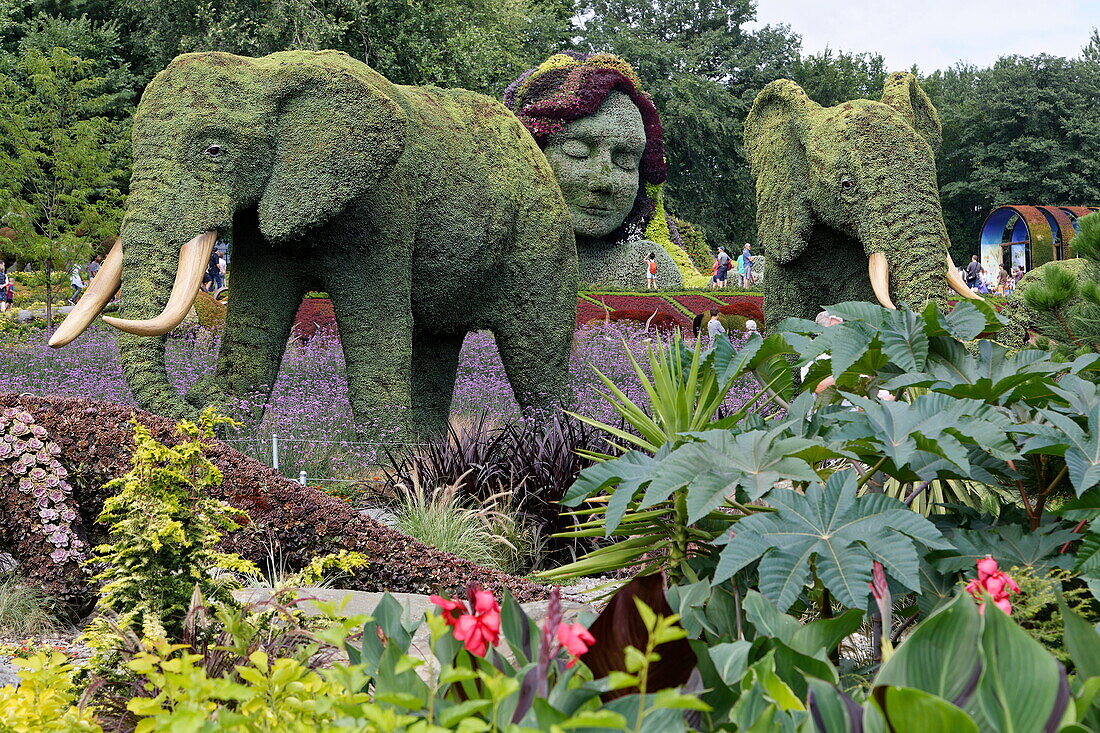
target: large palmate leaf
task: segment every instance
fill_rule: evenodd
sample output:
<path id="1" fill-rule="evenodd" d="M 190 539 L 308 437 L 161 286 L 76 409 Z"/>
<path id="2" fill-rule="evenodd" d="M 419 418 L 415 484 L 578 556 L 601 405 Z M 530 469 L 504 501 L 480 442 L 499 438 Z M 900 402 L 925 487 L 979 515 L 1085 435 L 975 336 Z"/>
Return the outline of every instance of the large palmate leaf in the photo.
<path id="1" fill-rule="evenodd" d="M 1089 406 L 1089 411 L 1082 416 L 1086 424 L 1085 429 L 1068 415 L 1054 409 L 1040 409 L 1040 413 L 1055 429 L 1037 435 L 1025 444 L 1025 452 L 1053 453 L 1052 448 L 1058 449 L 1064 456 L 1070 480 L 1078 497 L 1094 487 L 1100 486 L 1100 401 Z"/>
<path id="2" fill-rule="evenodd" d="M 715 431 L 699 434 L 700 441 L 683 445 L 677 448 L 657 466 L 640 505 L 643 509 L 667 500 L 676 489 L 687 486 L 688 522 L 695 522 L 721 504 L 726 497 L 755 500 L 771 489 L 779 479 L 810 482 L 820 480 L 808 462 L 793 455 L 814 445 L 813 441 L 801 438 L 779 438 L 781 430 L 754 430 L 736 434 L 725 431 Z"/>
<path id="3" fill-rule="evenodd" d="M 1048 524 L 1032 532 L 1018 523 L 983 529 L 959 529 L 952 532 L 949 538 L 954 548 L 946 552 L 935 552 L 928 557 L 939 571 L 947 573 L 973 570 L 978 560 L 991 555 L 1003 568 L 1020 567 L 1033 567 L 1041 569 L 1068 568 L 1072 563 L 1072 557 L 1058 552 L 1065 543 L 1078 538 L 1071 530 L 1058 524 Z"/>
<path id="4" fill-rule="evenodd" d="M 721 582 L 759 558 L 760 592 L 782 610 L 790 608 L 810 578 L 812 560 L 819 578 L 841 603 L 851 608 L 864 606 L 874 560 L 881 561 L 890 577 L 916 592 L 920 589 L 918 542 L 931 548 L 950 548 L 934 525 L 896 500 L 877 493 L 857 498 L 854 472 L 835 472 L 824 487 L 813 483 L 804 494 L 782 489 L 773 490 L 766 499 L 776 512 L 751 516 L 738 521 L 735 532 L 721 554 L 713 582 Z"/>

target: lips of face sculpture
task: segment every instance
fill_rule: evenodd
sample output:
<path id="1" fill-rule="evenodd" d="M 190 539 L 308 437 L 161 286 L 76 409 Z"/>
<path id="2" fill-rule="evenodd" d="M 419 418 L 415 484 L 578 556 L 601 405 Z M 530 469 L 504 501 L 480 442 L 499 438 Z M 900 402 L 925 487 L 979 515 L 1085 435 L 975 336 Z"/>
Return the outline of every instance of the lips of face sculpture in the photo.
<path id="1" fill-rule="evenodd" d="M 596 113 L 569 123 L 559 132 L 548 137 L 545 154 L 555 174 L 571 214 L 578 240 L 602 238 L 619 228 L 632 210 L 639 188 L 639 165 L 646 146 L 646 136 L 641 112 L 627 94 L 612 90 Z"/>

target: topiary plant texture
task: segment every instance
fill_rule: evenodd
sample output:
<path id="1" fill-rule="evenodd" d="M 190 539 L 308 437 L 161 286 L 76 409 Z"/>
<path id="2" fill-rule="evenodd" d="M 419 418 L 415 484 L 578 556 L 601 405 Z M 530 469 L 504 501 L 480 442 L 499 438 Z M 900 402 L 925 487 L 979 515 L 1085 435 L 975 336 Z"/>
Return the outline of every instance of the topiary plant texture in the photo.
<path id="1" fill-rule="evenodd" d="M 124 371 L 137 400 L 145 409 L 174 418 L 194 416 L 201 407 L 271 390 L 299 303 L 308 290 L 330 292 L 345 353 L 352 406 L 359 423 L 392 435 L 436 432 L 446 424 L 463 336 L 475 329 L 493 330 L 518 403 L 530 408 L 554 405 L 565 390 L 576 304 L 577 260 L 569 214 L 548 163 L 524 126 L 498 101 L 468 91 L 396 85 L 344 53 L 292 51 L 252 59 L 221 52 L 180 55 L 148 85 L 134 116 L 133 134 L 134 167 L 120 245 L 101 270 L 122 285 L 122 318 L 108 321 L 128 332 L 119 337 Z M 187 312 L 218 232 L 233 231 L 232 287 L 217 370 L 194 385 L 185 400 L 171 388 L 165 370 L 163 335 Z M 114 287 L 93 286 L 50 343 L 61 346 L 87 326 Z M 387 315 L 384 327 L 372 314 Z"/>
<path id="2" fill-rule="evenodd" d="M 941 142 L 941 123 L 934 107 L 911 73 L 894 73 L 886 81 L 881 101 L 855 100 L 827 108 L 814 103 L 792 80 L 775 80 L 760 92 L 745 122 L 745 148 L 756 184 L 758 236 L 769 263 L 764 285 L 765 307 L 769 328 L 788 317 L 813 318 L 825 305 L 858 300 L 876 301 L 891 309 L 895 301 L 917 309 L 932 300 L 945 306 L 948 282 L 967 297 L 973 297 L 949 264 L 948 243 L 937 186 L 934 155 Z"/>

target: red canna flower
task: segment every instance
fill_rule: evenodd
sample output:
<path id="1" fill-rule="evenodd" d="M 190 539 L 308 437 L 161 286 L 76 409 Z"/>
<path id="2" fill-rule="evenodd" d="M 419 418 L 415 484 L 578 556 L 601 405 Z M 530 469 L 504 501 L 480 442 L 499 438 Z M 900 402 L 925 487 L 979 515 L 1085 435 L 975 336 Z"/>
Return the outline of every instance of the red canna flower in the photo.
<path id="1" fill-rule="evenodd" d="M 988 594 L 993 601 L 994 605 L 1007 614 L 1011 614 L 1012 607 L 1009 598 L 1009 593 L 1016 594 L 1020 593 L 1020 588 L 1014 580 L 999 570 L 998 563 L 988 554 L 985 558 L 977 561 L 978 577 L 967 584 L 966 589 L 974 599 L 978 601 L 980 613 L 984 613 L 984 601 L 983 594 Z"/>
<path id="2" fill-rule="evenodd" d="M 438 595 L 431 595 L 429 598 L 430 602 L 441 608 L 443 618 L 448 626 L 454 627 L 465 609 L 465 605 L 460 601 L 445 598 Z"/>
<path id="3" fill-rule="evenodd" d="M 576 622 L 570 625 L 561 622 L 557 628 L 556 633 L 559 641 L 566 650 L 573 657 L 566 666 L 571 667 L 575 665 L 581 655 L 587 652 L 591 645 L 595 643 L 595 639 L 585 626 Z"/>
<path id="4" fill-rule="evenodd" d="M 461 613 L 453 625 L 455 638 L 464 642 L 465 649 L 476 656 L 484 657 L 489 647 L 497 644 L 500 637 L 501 618 L 499 605 L 490 591 L 483 590 L 474 583 L 467 588 L 467 598 L 475 613 Z M 462 604 L 453 601 L 449 603 L 456 603 L 458 607 L 450 606 L 444 615 L 463 609 Z"/>

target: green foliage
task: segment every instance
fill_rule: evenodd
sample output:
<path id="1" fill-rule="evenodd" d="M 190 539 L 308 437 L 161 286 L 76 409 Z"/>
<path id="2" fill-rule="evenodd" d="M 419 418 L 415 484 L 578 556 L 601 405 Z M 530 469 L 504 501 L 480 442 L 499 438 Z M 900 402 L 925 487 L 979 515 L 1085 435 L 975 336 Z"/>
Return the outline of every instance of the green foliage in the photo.
<path id="1" fill-rule="evenodd" d="M 674 344 L 651 352 L 650 377 L 635 367 L 650 402 L 646 411 L 628 399 L 621 388 L 606 381 L 606 396 L 631 429 L 600 426 L 619 440 L 639 448 L 584 469 L 562 503 L 579 508 L 574 535 L 623 538 L 545 576 L 552 579 L 622 568 L 668 568 L 674 578 L 734 578 L 738 584 L 758 582 L 765 595 L 785 609 L 795 604 L 824 605 L 823 588 L 849 608 L 864 605 L 873 560 L 883 563 L 893 584 L 941 598 L 945 580 L 936 571 L 952 574 L 972 568 L 976 560 L 990 553 L 1007 565 L 1068 567 L 1072 560 L 1057 549 L 1076 538 L 1066 521 L 1045 516 L 1048 501 L 1071 493 L 1083 498 L 1100 480 L 1096 442 L 1100 429 L 1098 385 L 1080 377 L 1098 366 L 1095 355 L 1063 363 L 1038 350 L 1011 354 L 994 342 L 980 339 L 969 351 L 963 344 L 1002 323 L 988 305 L 965 302 L 946 315 L 931 305 L 921 315 L 857 302 L 829 307 L 846 321 L 826 329 L 807 321 L 790 320 L 765 339 L 755 334 L 739 352 L 722 341 L 705 354 Z M 937 480 L 999 485 L 988 497 L 1012 494 L 1023 505 L 995 527 L 977 511 L 947 513 L 936 520 L 949 541 L 908 506 Z M 785 413 L 748 414 L 748 407 L 720 421 L 710 419 L 736 379 L 748 376 L 767 386 L 756 396 L 783 406 Z M 796 390 L 784 354 L 811 368 Z M 828 376 L 836 385 L 816 396 L 813 388 Z M 936 567 L 920 568 L 924 548 L 936 550 L 928 558 Z M 890 479 L 898 500 L 878 493 Z M 748 503 L 765 501 L 767 514 Z"/>
<path id="2" fill-rule="evenodd" d="M 78 692 L 73 683 L 75 668 L 66 655 L 56 652 L 49 654 L 40 652 L 28 658 L 17 660 L 16 664 L 22 669 L 20 676 L 21 684 L 17 687 L 10 686 L 0 687 L 0 729 L 7 733 L 75 733 L 79 731 L 90 733 L 101 733 L 102 729 L 96 722 L 92 712 L 76 707 Z"/>
<path id="3" fill-rule="evenodd" d="M 479 507 L 471 506 L 469 497 L 458 493 L 458 485 L 427 488 L 415 480 L 412 486 L 398 485 L 399 497 L 394 508 L 397 529 L 427 545 L 479 564 L 511 573 L 521 572 L 531 565 L 535 542 L 534 529 L 509 508 L 499 493 Z"/>
<path id="4" fill-rule="evenodd" d="M 770 492 L 769 503 L 777 511 L 745 518 L 738 522 L 733 537 L 722 552 L 713 580 L 721 582 L 758 559 L 761 593 L 782 610 L 790 609 L 812 574 L 847 608 L 862 607 L 871 579 L 872 562 L 881 562 L 891 578 L 912 591 L 920 590 L 918 547 L 939 548 L 950 547 L 932 524 L 896 500 L 876 493 L 857 498 L 854 471 L 834 473 L 824 487 L 812 483 L 804 494 L 792 492 Z"/>
<path id="5" fill-rule="evenodd" d="M 205 488 L 221 483 L 221 473 L 204 455 L 204 441 L 213 438 L 216 425 L 232 422 L 207 410 L 197 422 L 181 421 L 176 430 L 185 441 L 171 447 L 158 442 L 141 422 L 133 421 L 135 448 L 129 473 L 108 483 L 105 488 L 118 493 L 106 500 L 98 520 L 109 525 L 108 542 L 96 548 L 90 561 L 103 569 L 93 578 L 102 584 L 99 609 L 117 614 L 121 628 L 139 627 L 145 635 L 178 639 L 194 592 L 220 603 L 234 603 L 229 591 L 233 584 L 226 577 L 215 579 L 211 574 L 214 569 L 259 575 L 259 569 L 240 557 L 219 552 L 215 547 L 224 534 L 248 521 L 246 514 L 206 495 Z"/>
<path id="6" fill-rule="evenodd" d="M 1012 597 L 1012 618 L 1036 640 L 1043 644 L 1051 654 L 1064 664 L 1070 665 L 1072 655 L 1065 641 L 1065 627 L 1069 622 L 1059 610 L 1063 605 L 1071 610 L 1071 615 L 1100 621 L 1100 616 L 1093 611 L 1087 589 L 1073 581 L 1073 574 L 1065 570 L 1047 570 L 1031 567 L 1013 567 L 1006 572 L 1020 586 L 1020 593 Z"/>
<path id="7" fill-rule="evenodd" d="M 1049 262 L 1028 273 L 1006 303 L 1005 312 L 1016 331 L 1015 338 L 1021 338 L 1018 331 L 1035 331 L 1050 349 L 1064 358 L 1086 353 L 1100 352 L 1100 217 L 1093 214 L 1078 219 L 1079 233 L 1071 243 L 1078 257 L 1061 262 Z"/>
<path id="8" fill-rule="evenodd" d="M 23 580 L 11 574 L 2 574 L 0 578 L 0 635 L 8 637 L 22 638 L 47 632 L 55 628 L 58 622 L 52 609 L 54 602 L 41 588 L 28 584 Z"/>
<path id="9" fill-rule="evenodd" d="M 4 115 L 0 116 L 0 207 L 4 224 L 18 232 L 18 259 L 46 263 L 46 269 L 87 260 L 89 237 L 97 239 L 116 233 L 120 217 L 122 197 L 118 187 L 123 174 L 117 165 L 124 160 L 120 125 L 103 116 L 112 100 L 105 92 L 106 78 L 96 75 L 92 62 L 71 55 L 60 47 L 44 51 L 28 48 L 17 60 L 0 56 L 0 86 L 7 101 Z"/>

